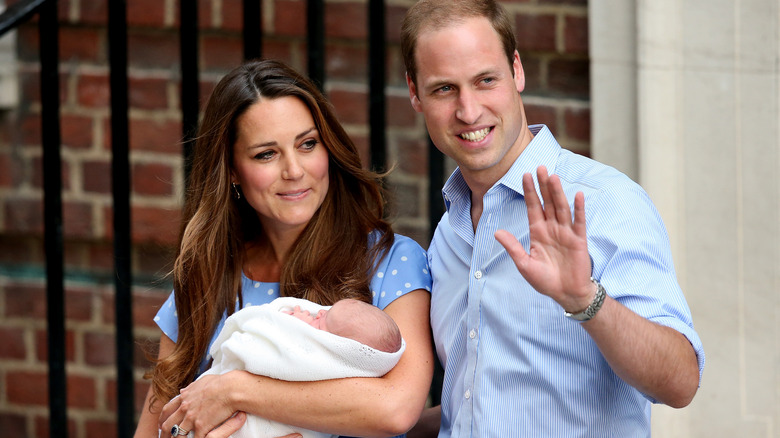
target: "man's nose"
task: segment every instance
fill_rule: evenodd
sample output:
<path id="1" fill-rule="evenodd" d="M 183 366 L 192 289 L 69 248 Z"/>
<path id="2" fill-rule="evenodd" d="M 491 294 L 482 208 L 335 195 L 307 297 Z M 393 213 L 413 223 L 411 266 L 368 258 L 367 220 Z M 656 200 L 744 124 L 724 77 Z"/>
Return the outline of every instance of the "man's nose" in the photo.
<path id="1" fill-rule="evenodd" d="M 480 114 L 480 104 L 476 94 L 469 90 L 461 90 L 458 97 L 458 106 L 456 110 L 456 116 L 458 119 L 466 124 L 473 124 L 478 121 Z"/>

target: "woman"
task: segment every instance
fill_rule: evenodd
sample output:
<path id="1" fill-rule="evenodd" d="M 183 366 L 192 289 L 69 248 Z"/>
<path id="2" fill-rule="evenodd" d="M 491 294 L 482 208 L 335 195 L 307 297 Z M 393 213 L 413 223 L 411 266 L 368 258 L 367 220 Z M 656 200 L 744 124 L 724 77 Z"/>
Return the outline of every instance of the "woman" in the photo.
<path id="1" fill-rule="evenodd" d="M 414 425 L 424 407 L 433 367 L 428 318 L 430 277 L 424 252 L 413 240 L 395 234 L 383 217 L 384 198 L 376 175 L 362 168 L 357 150 L 335 117 L 329 104 L 310 81 L 278 61 L 258 61 L 239 66 L 218 83 L 207 103 L 195 150 L 184 209 L 180 245 L 173 270 L 174 292 L 155 319 L 162 330 L 158 362 L 152 374 L 153 380 L 135 437 L 157 436 L 158 429 L 201 437 L 224 437 L 239 429 L 247 413 L 299 427 L 336 434 L 385 436 L 402 434 Z M 208 349 L 227 315 L 244 306 L 264 304 L 279 296 L 295 296 L 329 306 L 342 298 L 355 298 L 381 307 L 397 323 L 408 346 L 397 366 L 382 378 L 356 378 L 311 382 L 285 382 L 238 371 L 193 380 L 209 366 Z"/>

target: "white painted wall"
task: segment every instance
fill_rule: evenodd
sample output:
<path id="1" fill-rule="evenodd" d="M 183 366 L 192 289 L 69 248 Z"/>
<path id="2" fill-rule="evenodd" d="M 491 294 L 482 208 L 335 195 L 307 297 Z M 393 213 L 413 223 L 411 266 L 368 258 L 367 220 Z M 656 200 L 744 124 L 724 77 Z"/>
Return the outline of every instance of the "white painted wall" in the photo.
<path id="1" fill-rule="evenodd" d="M 626 171 L 647 189 L 665 220 L 671 239 L 679 279 L 691 306 L 695 325 L 703 340 L 707 359 L 702 386 L 693 403 L 683 410 L 655 407 L 653 424 L 655 437 L 780 437 L 780 2 L 775 0 L 589 0 L 592 83 L 593 157 Z"/>

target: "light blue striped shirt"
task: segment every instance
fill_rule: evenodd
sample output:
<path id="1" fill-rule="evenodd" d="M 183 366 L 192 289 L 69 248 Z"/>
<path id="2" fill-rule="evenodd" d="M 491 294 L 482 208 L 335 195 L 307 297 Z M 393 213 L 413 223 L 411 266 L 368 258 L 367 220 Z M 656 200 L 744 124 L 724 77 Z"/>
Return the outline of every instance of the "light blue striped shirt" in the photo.
<path id="1" fill-rule="evenodd" d="M 506 229 L 516 236 L 528 251 L 529 241 L 527 212 L 523 195 L 522 174 L 532 172 L 536 185 L 536 167 L 545 164 L 550 174 L 558 174 L 571 207 L 576 191 L 584 192 L 589 251 L 593 267 L 592 275 L 603 284 L 608 294 L 630 309 L 656 323 L 676 329 L 688 338 L 698 355 L 700 377 L 705 362 L 701 341 L 693 328 L 690 311 L 677 282 L 666 231 L 658 213 L 642 188 L 617 170 L 561 148 L 544 124 L 530 127 L 535 137 L 509 170 L 483 197 L 483 212 L 475 233 L 470 218 L 470 191 L 458 169 L 453 173 L 443 188 L 447 210 L 437 228 L 428 253 L 433 279 L 431 319 L 437 354 L 445 369 L 442 398 L 442 423 L 439 437 L 650 437 L 650 399 L 616 376 L 586 331 L 576 322 L 565 317 L 559 304 L 532 289 L 517 270 L 511 258 L 493 236 L 497 229 Z"/>

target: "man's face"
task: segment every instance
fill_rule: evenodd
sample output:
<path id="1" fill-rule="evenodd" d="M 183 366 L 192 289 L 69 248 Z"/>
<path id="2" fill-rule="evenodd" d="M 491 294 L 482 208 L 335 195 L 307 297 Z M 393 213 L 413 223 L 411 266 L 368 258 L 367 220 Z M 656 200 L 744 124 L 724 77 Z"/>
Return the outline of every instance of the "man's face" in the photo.
<path id="1" fill-rule="evenodd" d="M 415 56 L 417 68 L 416 85 L 407 77 L 412 105 L 416 111 L 423 113 L 430 137 L 439 150 L 456 161 L 471 188 L 486 190 L 505 174 L 530 140 L 526 135 L 527 126 L 519 93 L 524 89 L 524 77 L 519 58 L 516 52 L 513 64 L 509 65 L 498 35 L 485 17 L 467 19 L 444 28 L 435 30 L 423 30 L 418 37 Z"/>

